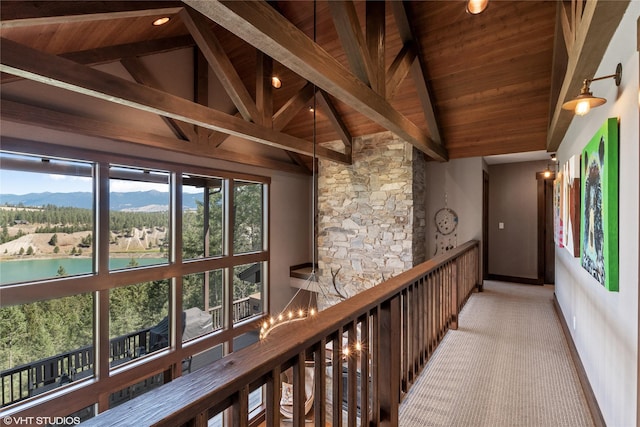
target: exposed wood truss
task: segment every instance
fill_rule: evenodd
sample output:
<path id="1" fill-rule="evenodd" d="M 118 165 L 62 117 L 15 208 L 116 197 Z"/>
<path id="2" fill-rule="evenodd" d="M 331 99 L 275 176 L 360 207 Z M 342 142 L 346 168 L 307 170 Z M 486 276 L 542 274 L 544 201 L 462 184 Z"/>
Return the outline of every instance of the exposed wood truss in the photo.
<path id="1" fill-rule="evenodd" d="M 193 40 L 189 35 L 184 36 L 178 36 L 165 39 L 159 39 L 146 41 L 113 46 L 107 46 L 83 51 L 64 53 L 59 56 L 81 64 L 91 66 L 120 60 L 121 58 L 136 57 L 161 53 L 194 46 L 195 44 Z M 2 74 L 0 83 L 2 84 L 21 79 L 20 77 L 8 74 Z"/>
<path id="2" fill-rule="evenodd" d="M 209 28 L 207 23 L 202 15 L 187 7 L 179 14 L 187 27 L 207 61 L 222 83 L 224 88 L 238 110 L 246 121 L 257 121 L 258 113 L 255 103 L 217 38 Z"/>
<path id="3" fill-rule="evenodd" d="M 191 142 L 149 133 L 107 122 L 20 103 L 2 99 L 0 103 L 0 116 L 3 120 L 30 125 L 34 125 L 48 129 L 66 132 L 71 132 L 81 135 L 106 138 L 151 147 L 159 148 L 174 152 L 189 154 L 197 153 L 202 157 L 223 160 L 290 172 L 308 174 L 306 169 L 294 164 L 234 152 L 213 146 L 211 143 Z"/>
<path id="4" fill-rule="evenodd" d="M 212 20 L 278 61 L 299 75 L 340 100 L 362 114 L 403 138 L 433 158 L 439 160 L 447 160 L 447 153 L 443 146 L 436 143 L 414 124 L 396 110 L 383 98 L 351 73 L 323 49 L 267 4 L 262 2 L 230 1 L 219 1 L 203 2 L 191 0 L 184 1 Z"/>
<path id="5" fill-rule="evenodd" d="M 429 134 L 431 139 L 437 143 L 441 144 L 442 142 L 435 110 L 427 84 L 427 80 L 425 71 L 425 67 L 420 56 L 416 54 L 415 59 L 410 66 L 410 70 L 415 86 L 416 92 L 420 100 L 427 124 Z M 391 2 L 400 37 L 404 44 L 404 48 L 399 55 L 406 49 L 410 50 L 414 49 L 418 50 L 417 41 L 414 36 L 406 6 L 402 1 Z M 390 76 L 393 77 L 396 75 L 389 72 Z M 396 69 L 391 71 L 397 72 Z"/>
<path id="6" fill-rule="evenodd" d="M 612 1 L 595 0 L 584 3 L 580 0 L 571 0 L 568 10 L 562 3 L 560 13 L 563 37 L 568 54 L 566 72 L 555 108 L 553 108 L 547 140 L 547 150 L 556 152 L 573 118 L 572 112 L 561 109 L 562 104 L 579 93 L 584 79 L 593 77 L 600 63 L 604 53 L 629 4 L 629 0 Z M 612 74 L 616 64 L 611 64 Z"/>
<path id="7" fill-rule="evenodd" d="M 3 38 L 1 42 L 2 60 L 0 71 L 21 76 L 26 78 L 149 112 L 172 118 L 210 129 L 227 133 L 272 146 L 308 155 L 315 151 L 311 142 L 277 132 L 178 97 L 110 75 L 70 61 L 34 50 Z M 347 155 L 321 147 L 316 147 L 315 152 L 320 157 L 344 163 L 348 162 Z"/>
<path id="8" fill-rule="evenodd" d="M 109 1 L 91 2 L 89 12 L 84 2 L 64 1 L 55 1 L 49 2 L 44 6 L 31 1 L 25 1 L 15 2 L 3 1 L 0 7 L 2 18 L 1 28 L 10 28 L 14 27 L 88 21 L 101 21 L 129 17 L 151 16 L 158 15 L 173 15 L 181 10 L 181 2 L 173 1 Z M 9 3 L 20 3 L 18 8 Z"/>
<path id="9" fill-rule="evenodd" d="M 564 99 L 577 93 L 582 79 L 592 76 L 604 48 L 590 46 L 590 40 L 599 40 L 604 47 L 628 1 L 582 0 L 552 2 L 544 0 L 506 0 L 497 2 L 484 14 L 470 18 L 456 1 L 292 1 L 288 0 L 248 1 L 207 0 L 163 1 L 40 0 L 0 1 L 0 36 L 47 55 L 38 81 L 49 85 L 50 58 L 63 58 L 86 67 L 74 75 L 73 86 L 86 89 L 83 72 L 92 67 L 132 81 L 117 62 L 121 62 L 138 83 L 133 95 L 155 95 L 164 103 L 175 98 L 159 95 L 163 92 L 184 97 L 176 104 L 142 108 L 171 118 L 176 140 L 242 152 L 309 168 L 312 148 L 341 139 L 344 147 L 328 153 L 349 162 L 351 139 L 389 130 L 437 160 L 543 149 L 559 142 L 572 116 L 567 112 L 556 112 Z M 19 81 L 24 77 L 3 73 L 0 77 L 5 98 L 46 106 L 28 96 L 37 96 L 32 83 Z M 45 105 L 73 112 L 73 96 Z M 103 97 L 128 105 L 134 100 L 99 89 Z M 274 90 L 269 84 L 270 73 L 282 77 L 283 87 Z M 155 118 L 149 123 L 154 132 L 169 135 Z M 172 19 L 159 28 L 150 24 L 161 15 Z M 117 120 L 122 108 L 104 114 Z M 316 115 L 306 113 L 313 104 L 319 107 Z M 99 117 L 102 112 L 86 110 L 87 116 Z M 529 99 L 528 105 L 516 105 L 514 100 Z M 148 68 L 144 76 L 136 61 Z M 123 122 L 135 121 L 134 115 L 126 117 Z M 168 68 L 162 60 L 173 61 Z M 584 67 L 585 60 L 596 65 Z"/>

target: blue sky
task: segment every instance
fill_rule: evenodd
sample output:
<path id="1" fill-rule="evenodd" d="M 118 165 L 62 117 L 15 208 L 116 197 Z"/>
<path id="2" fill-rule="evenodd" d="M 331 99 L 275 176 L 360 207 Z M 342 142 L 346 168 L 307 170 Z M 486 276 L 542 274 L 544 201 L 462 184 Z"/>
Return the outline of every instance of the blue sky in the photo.
<path id="1" fill-rule="evenodd" d="M 92 177 L 57 174 L 44 172 L 28 172 L 17 170 L 26 167 L 36 170 L 41 170 L 40 162 L 45 160 L 35 157 L 3 152 L 0 156 L 0 194 L 14 194 L 21 195 L 25 194 L 49 192 L 53 193 L 92 192 Z M 110 192 L 127 192 L 157 190 L 163 192 L 168 192 L 170 187 L 165 183 L 156 183 L 137 181 L 133 180 L 121 179 L 110 179 Z M 50 171 L 56 172 L 60 171 L 55 167 L 61 167 L 70 173 L 82 174 L 79 170 L 84 170 L 84 174 L 89 174 L 89 163 L 50 159 Z M 191 193 L 203 190 L 185 185 L 183 191 Z M 137 171 L 126 168 L 117 167 L 111 170 L 129 171 L 136 173 L 142 172 L 139 168 Z M 153 177 L 153 173 L 149 175 L 140 175 L 140 177 L 145 176 Z M 159 174 L 165 176 L 166 181 L 166 172 Z M 2 168 L 3 162 L 7 168 Z"/>
<path id="2" fill-rule="evenodd" d="M 92 192 L 91 178 L 77 177 L 48 174 L 39 174 L 6 170 L 0 170 L 0 194 L 23 194 L 49 192 L 59 192 L 63 193 L 72 192 Z"/>

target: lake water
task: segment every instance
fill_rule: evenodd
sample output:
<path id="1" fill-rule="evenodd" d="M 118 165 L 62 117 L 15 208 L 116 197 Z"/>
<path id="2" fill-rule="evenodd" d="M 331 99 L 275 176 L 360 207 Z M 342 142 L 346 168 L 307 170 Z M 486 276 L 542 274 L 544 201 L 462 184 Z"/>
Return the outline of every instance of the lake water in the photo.
<path id="1" fill-rule="evenodd" d="M 92 258 L 76 257 L 71 258 L 37 259 L 4 261 L 0 262 L 0 285 L 28 281 L 39 280 L 56 277 L 59 267 L 62 266 L 66 272 L 67 276 L 83 274 L 89 274 L 93 271 Z M 144 266 L 162 264 L 168 263 L 166 258 L 136 258 L 137 265 Z M 132 258 L 113 258 L 109 260 L 110 270 L 126 268 Z"/>

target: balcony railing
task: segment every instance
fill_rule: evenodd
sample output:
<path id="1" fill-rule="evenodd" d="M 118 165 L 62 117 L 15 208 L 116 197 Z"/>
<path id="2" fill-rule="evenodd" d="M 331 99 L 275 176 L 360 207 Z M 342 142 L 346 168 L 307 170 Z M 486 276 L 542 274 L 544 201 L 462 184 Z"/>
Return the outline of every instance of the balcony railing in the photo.
<path id="1" fill-rule="evenodd" d="M 61 386 L 93 375 L 95 355 L 93 346 L 89 345 L 78 349 L 22 365 L 0 372 L 0 379 L 2 398 L 2 407 L 7 406 L 46 392 Z M 151 328 L 147 328 L 125 335 L 110 339 L 110 365 L 113 367 L 157 350 L 167 345 L 154 346 L 151 339 Z M 234 301 L 232 310 L 234 322 L 238 322 L 258 314 L 255 298 L 248 297 Z M 210 310 L 212 318 L 212 330 L 216 331 L 223 327 L 222 305 Z"/>
<path id="2" fill-rule="evenodd" d="M 476 287 L 481 288 L 478 241 L 472 241 L 424 263 L 381 284 L 323 311 L 307 321 L 278 327 L 265 339 L 200 369 L 197 374 L 188 374 L 131 401 L 128 405 L 111 409 L 86 422 L 88 426 L 116 425 L 123 420 L 134 419 L 141 426 L 207 426 L 210 419 L 221 416 L 231 425 L 248 427 L 250 415 L 248 395 L 262 387 L 264 398 L 262 417 L 267 427 L 280 425 L 281 412 L 282 374 L 291 370 L 293 402 L 289 408 L 293 426 L 303 426 L 311 419 L 316 426 L 398 425 L 398 410 L 401 399 L 415 381 L 448 329 L 457 328 L 458 312 Z M 308 390 L 312 390 L 313 410 L 307 415 L 305 405 L 309 401 Z"/>

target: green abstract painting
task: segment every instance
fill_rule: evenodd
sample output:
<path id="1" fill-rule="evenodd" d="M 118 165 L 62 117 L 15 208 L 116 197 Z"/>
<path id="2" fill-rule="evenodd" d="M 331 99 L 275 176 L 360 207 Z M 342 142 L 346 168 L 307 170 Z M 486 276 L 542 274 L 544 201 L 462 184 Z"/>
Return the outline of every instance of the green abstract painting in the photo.
<path id="1" fill-rule="evenodd" d="M 609 118 L 582 151 L 581 166 L 581 237 L 580 241 L 581 251 L 581 264 L 593 277 L 609 291 L 618 291 L 619 274 L 618 219 L 619 155 L 618 122 L 616 118 Z"/>

